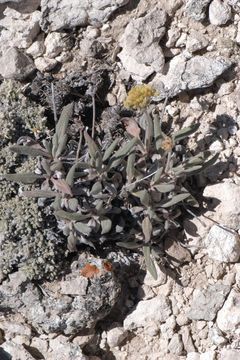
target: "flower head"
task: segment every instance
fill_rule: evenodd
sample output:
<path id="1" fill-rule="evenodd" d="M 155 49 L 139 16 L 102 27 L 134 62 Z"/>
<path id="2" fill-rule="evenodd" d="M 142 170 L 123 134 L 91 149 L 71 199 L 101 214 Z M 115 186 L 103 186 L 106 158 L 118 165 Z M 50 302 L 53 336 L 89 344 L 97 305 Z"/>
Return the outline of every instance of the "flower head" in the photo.
<path id="1" fill-rule="evenodd" d="M 172 150 L 174 145 L 173 142 L 172 138 L 167 136 L 166 136 L 162 142 L 161 147 L 163 150 L 168 152 Z"/>
<path id="2" fill-rule="evenodd" d="M 143 84 L 141 85 L 137 85 L 132 88 L 129 92 L 125 101 L 124 100 L 124 105 L 126 108 L 141 109 L 146 107 L 149 103 L 152 96 L 156 95 L 156 90 L 150 85 Z"/>

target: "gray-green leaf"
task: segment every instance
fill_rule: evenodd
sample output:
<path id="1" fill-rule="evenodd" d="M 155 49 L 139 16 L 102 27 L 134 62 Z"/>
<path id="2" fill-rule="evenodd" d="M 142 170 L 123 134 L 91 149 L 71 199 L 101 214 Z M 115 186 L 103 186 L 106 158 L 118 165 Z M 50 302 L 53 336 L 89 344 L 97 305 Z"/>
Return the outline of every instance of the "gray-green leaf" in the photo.
<path id="1" fill-rule="evenodd" d="M 191 195 L 188 193 L 180 193 L 182 194 L 178 194 L 174 196 L 172 196 L 174 197 L 160 206 L 164 208 L 165 208 L 178 204 L 178 203 L 183 201 L 189 197 Z"/>
<path id="2" fill-rule="evenodd" d="M 200 124 L 194 124 L 190 126 L 182 129 L 174 133 L 173 136 L 174 141 L 178 141 L 182 140 L 187 137 L 194 133 L 198 128 L 199 128 Z"/>
<path id="3" fill-rule="evenodd" d="M 148 246 L 143 246 L 143 252 L 145 259 L 147 269 L 154 279 L 155 280 L 157 280 L 158 276 L 157 277 L 157 272 L 154 261 L 153 260 L 151 256 L 151 248 Z"/>

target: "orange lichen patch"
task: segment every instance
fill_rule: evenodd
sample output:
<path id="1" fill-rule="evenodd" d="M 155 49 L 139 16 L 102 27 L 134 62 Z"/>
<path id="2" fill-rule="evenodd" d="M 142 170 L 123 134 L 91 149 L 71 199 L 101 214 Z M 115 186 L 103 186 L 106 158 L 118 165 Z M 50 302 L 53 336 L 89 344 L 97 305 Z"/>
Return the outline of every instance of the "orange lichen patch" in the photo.
<path id="1" fill-rule="evenodd" d="M 110 262 L 106 261 L 103 263 L 103 266 L 106 271 L 110 271 L 111 273 L 112 269 L 112 264 Z"/>
<path id="2" fill-rule="evenodd" d="M 126 108 L 141 109 L 145 108 L 149 103 L 152 96 L 156 95 L 156 91 L 152 86 L 144 84 L 140 85 L 137 85 L 132 88 L 129 92 L 125 101 L 124 100 L 124 105 Z"/>
<path id="3" fill-rule="evenodd" d="M 93 265 L 89 263 L 87 263 L 80 271 L 81 275 L 88 278 L 93 278 L 93 277 L 98 275 L 100 271 L 97 267 L 96 265 Z"/>
<path id="4" fill-rule="evenodd" d="M 167 137 L 162 141 L 161 148 L 166 151 L 171 151 L 173 149 L 174 143 L 173 145 L 173 140 L 169 137 Z"/>

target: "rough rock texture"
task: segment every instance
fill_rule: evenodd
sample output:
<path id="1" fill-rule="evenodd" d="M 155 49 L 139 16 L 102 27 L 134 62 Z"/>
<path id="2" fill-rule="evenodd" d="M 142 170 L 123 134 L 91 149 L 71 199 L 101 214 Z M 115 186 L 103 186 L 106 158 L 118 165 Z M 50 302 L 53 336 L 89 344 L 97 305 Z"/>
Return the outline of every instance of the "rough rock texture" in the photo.
<path id="1" fill-rule="evenodd" d="M 237 350 L 225 349 L 221 351 L 220 356 L 220 360 L 239 360 L 240 355 L 240 351 Z"/>
<path id="2" fill-rule="evenodd" d="M 227 23 L 231 18 L 232 13 L 231 12 L 231 7 L 227 4 L 224 2 L 220 0 L 213 0 L 210 5 L 209 8 L 209 19 L 211 24 L 216 25 L 223 25 Z"/>
<path id="3" fill-rule="evenodd" d="M 131 21 L 127 26 L 120 40 L 120 46 L 124 49 L 118 55 L 124 67 L 133 78 L 137 80 L 144 80 L 154 72 L 161 72 L 164 65 L 164 56 L 160 46 L 159 47 L 159 42 L 164 35 L 165 31 L 166 15 L 165 11 L 159 9 L 155 9 L 145 16 Z"/>
<path id="4" fill-rule="evenodd" d="M 33 62 L 31 58 L 23 53 L 19 50 L 15 48 L 11 48 L 5 52 L 0 58 L 0 74 L 6 79 L 24 80 L 25 79 L 31 74 L 32 74 L 35 69 L 34 63 Z"/>
<path id="5" fill-rule="evenodd" d="M 210 321 L 214 319 L 218 311 L 222 306 L 227 295 L 230 290 L 230 286 L 218 284 L 214 285 L 210 285 L 207 289 L 202 290 L 198 289 L 194 290 L 193 294 L 193 298 L 190 310 L 187 315 L 190 319 L 195 320 L 203 320 Z"/>
<path id="6" fill-rule="evenodd" d="M 212 0 L 188 0 L 186 1 L 185 10 L 187 15 L 193 19 L 197 21 L 200 21 L 204 19 L 206 15 L 206 11 L 207 7 L 211 1 Z"/>
<path id="7" fill-rule="evenodd" d="M 4 11 L 7 7 L 14 9 L 20 12 L 21 13 L 30 13 L 36 10 L 37 10 L 40 5 L 41 0 L 15 0 L 11 1 L 5 0 L 0 0 L 0 19 L 4 17 L 3 13 Z"/>
<path id="8" fill-rule="evenodd" d="M 108 314 L 115 302 L 119 294 L 119 286 L 115 280 L 112 273 L 108 271 L 103 272 L 102 274 L 89 280 L 85 277 L 79 275 L 79 270 L 77 267 L 74 271 L 67 275 L 63 281 L 59 282 L 45 283 L 42 288 L 45 295 L 43 296 L 41 289 L 26 281 L 23 276 L 12 277 L 12 281 L 3 283 L 0 287 L 1 308 L 0 309 L 3 313 L 5 308 L 11 309 L 12 311 L 21 313 L 38 331 L 47 333 L 56 332 L 71 335 L 82 329 L 91 328 L 96 324 L 96 322 Z M 9 300 L 9 293 L 15 294 L 13 301 Z"/>
<path id="9" fill-rule="evenodd" d="M 230 182 L 222 182 L 217 184 L 212 185 L 208 185 L 204 190 L 203 195 L 207 198 L 212 198 L 212 204 L 214 207 L 214 211 L 207 211 L 205 215 L 220 223 L 221 224 L 226 226 L 232 229 L 236 230 L 240 229 L 240 209 L 239 205 L 240 201 L 240 185 Z"/>
<path id="10" fill-rule="evenodd" d="M 218 313 L 217 320 L 217 324 L 220 329 L 224 332 L 234 335 L 237 329 L 237 333 L 239 336 L 240 320 L 240 293 L 237 291 L 233 289 L 230 293 L 227 299 L 222 308 Z"/>
<path id="11" fill-rule="evenodd" d="M 237 262 L 240 257 L 240 240 L 239 235 L 230 229 L 222 226 L 214 225 L 211 229 L 207 236 L 205 240 L 205 244 L 207 252 L 209 257 L 215 260 L 222 262 Z"/>
<path id="12" fill-rule="evenodd" d="M 41 0 L 41 8 L 42 12 L 41 25 L 43 31 L 54 31 L 64 29 L 71 29 L 77 26 L 85 26 L 89 24 L 100 24 L 105 22 L 115 10 L 124 5 L 128 3 L 129 0 L 107 0 L 99 2 L 98 0 L 81 0 L 81 2 L 74 0 L 61 0 L 57 2 L 54 0 Z"/>
<path id="13" fill-rule="evenodd" d="M 167 319 L 171 313 L 171 310 L 169 300 L 164 296 L 161 295 L 149 300 L 139 302 L 134 310 L 125 318 L 124 323 L 124 328 L 127 330 L 132 330 L 137 328 L 146 326 L 150 321 L 154 322 L 158 325 L 163 322 L 167 320 Z"/>
<path id="14" fill-rule="evenodd" d="M 172 97 L 185 90 L 185 91 L 195 89 L 208 87 L 233 64 L 231 61 L 219 57 L 217 58 L 211 58 L 204 56 L 196 56 L 189 59 L 189 53 L 184 52 L 176 56 L 169 62 L 169 67 L 166 75 L 157 74 L 152 83 L 160 93 L 160 98 L 164 98 L 168 95 Z"/>

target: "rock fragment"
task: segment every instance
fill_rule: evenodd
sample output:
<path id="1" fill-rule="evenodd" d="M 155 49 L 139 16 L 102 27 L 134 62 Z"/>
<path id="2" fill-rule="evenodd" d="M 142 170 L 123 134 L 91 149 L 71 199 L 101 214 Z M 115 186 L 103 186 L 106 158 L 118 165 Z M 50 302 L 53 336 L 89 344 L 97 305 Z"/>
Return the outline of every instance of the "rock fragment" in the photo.
<path id="1" fill-rule="evenodd" d="M 231 7 L 226 3 L 220 0 L 213 0 L 210 5 L 209 8 L 209 19 L 211 24 L 221 26 L 219 25 L 224 25 L 230 20 L 232 15 L 231 11 Z"/>
<path id="2" fill-rule="evenodd" d="M 214 225 L 211 229 L 206 239 L 205 240 L 205 244 L 208 255 L 211 259 L 216 260 L 222 262 L 237 262 L 240 257 L 240 240 L 238 234 L 232 230 L 228 228 L 218 225 Z"/>
<path id="3" fill-rule="evenodd" d="M 52 59 L 45 57 L 37 57 L 34 62 L 37 69 L 41 72 L 46 72 L 50 71 L 55 68 L 55 67 L 58 63 L 58 61 L 54 59 Z"/>
<path id="4" fill-rule="evenodd" d="M 125 69 L 135 80 L 143 80 L 150 76 L 154 72 L 161 72 L 165 62 L 163 53 L 161 47 L 159 46 L 159 42 L 165 33 L 166 12 L 160 9 L 154 9 L 145 16 L 131 21 L 127 26 L 121 38 L 119 43 L 123 50 L 118 55 Z"/>
<path id="5" fill-rule="evenodd" d="M 71 29 L 77 26 L 85 26 L 90 24 L 97 25 L 101 24 L 108 20 L 111 14 L 120 7 L 128 3 L 129 0 L 107 0 L 103 1 L 95 0 L 81 0 L 80 2 L 75 0 L 62 0 L 58 1 L 52 0 L 41 0 L 41 10 L 42 14 L 41 21 L 41 26 L 44 32 L 48 32 L 60 30 L 65 29 Z"/>
<path id="6" fill-rule="evenodd" d="M 183 345 L 181 337 L 179 334 L 174 334 L 170 341 L 168 345 L 168 348 L 169 352 L 177 355 L 181 355 L 183 350 Z"/>
<path id="7" fill-rule="evenodd" d="M 203 21 L 206 16 L 206 11 L 207 7 L 211 1 L 212 0 L 187 0 L 185 7 L 185 11 L 188 16 L 197 21 Z"/>
<path id="8" fill-rule="evenodd" d="M 123 328 L 118 326 L 111 329 L 107 332 L 107 342 L 110 348 L 113 348 L 119 346 L 126 338 L 128 334 L 128 332 Z"/>
<path id="9" fill-rule="evenodd" d="M 2 17 L 1 14 L 2 14 L 6 7 L 14 9 L 21 13 L 31 13 L 38 9 L 38 8 L 40 5 L 41 0 L 11 0 L 13 1 L 5 0 L 0 0 L 0 18 Z"/>
<path id="10" fill-rule="evenodd" d="M 230 286 L 218 284 L 213 285 L 209 285 L 207 289 L 194 289 L 193 297 L 190 310 L 187 315 L 190 319 L 195 320 L 201 320 L 212 321 L 215 317 L 218 311 L 222 306 L 227 295 L 230 290 Z"/>
<path id="11" fill-rule="evenodd" d="M 31 74 L 34 72 L 35 68 L 34 64 L 31 58 L 26 55 L 19 50 L 15 48 L 11 48 L 5 52 L 0 58 L 0 74 L 6 79 L 24 80 L 25 79 Z"/>
<path id="12" fill-rule="evenodd" d="M 220 360 L 239 360 L 240 356 L 240 350 L 226 349 L 222 349 L 220 353 Z"/>
<path id="13" fill-rule="evenodd" d="M 240 321 L 240 293 L 233 289 L 230 293 L 222 308 L 218 313 L 217 318 L 217 324 L 220 330 L 224 332 L 232 335 L 236 334 L 237 329 L 239 333 Z"/>

